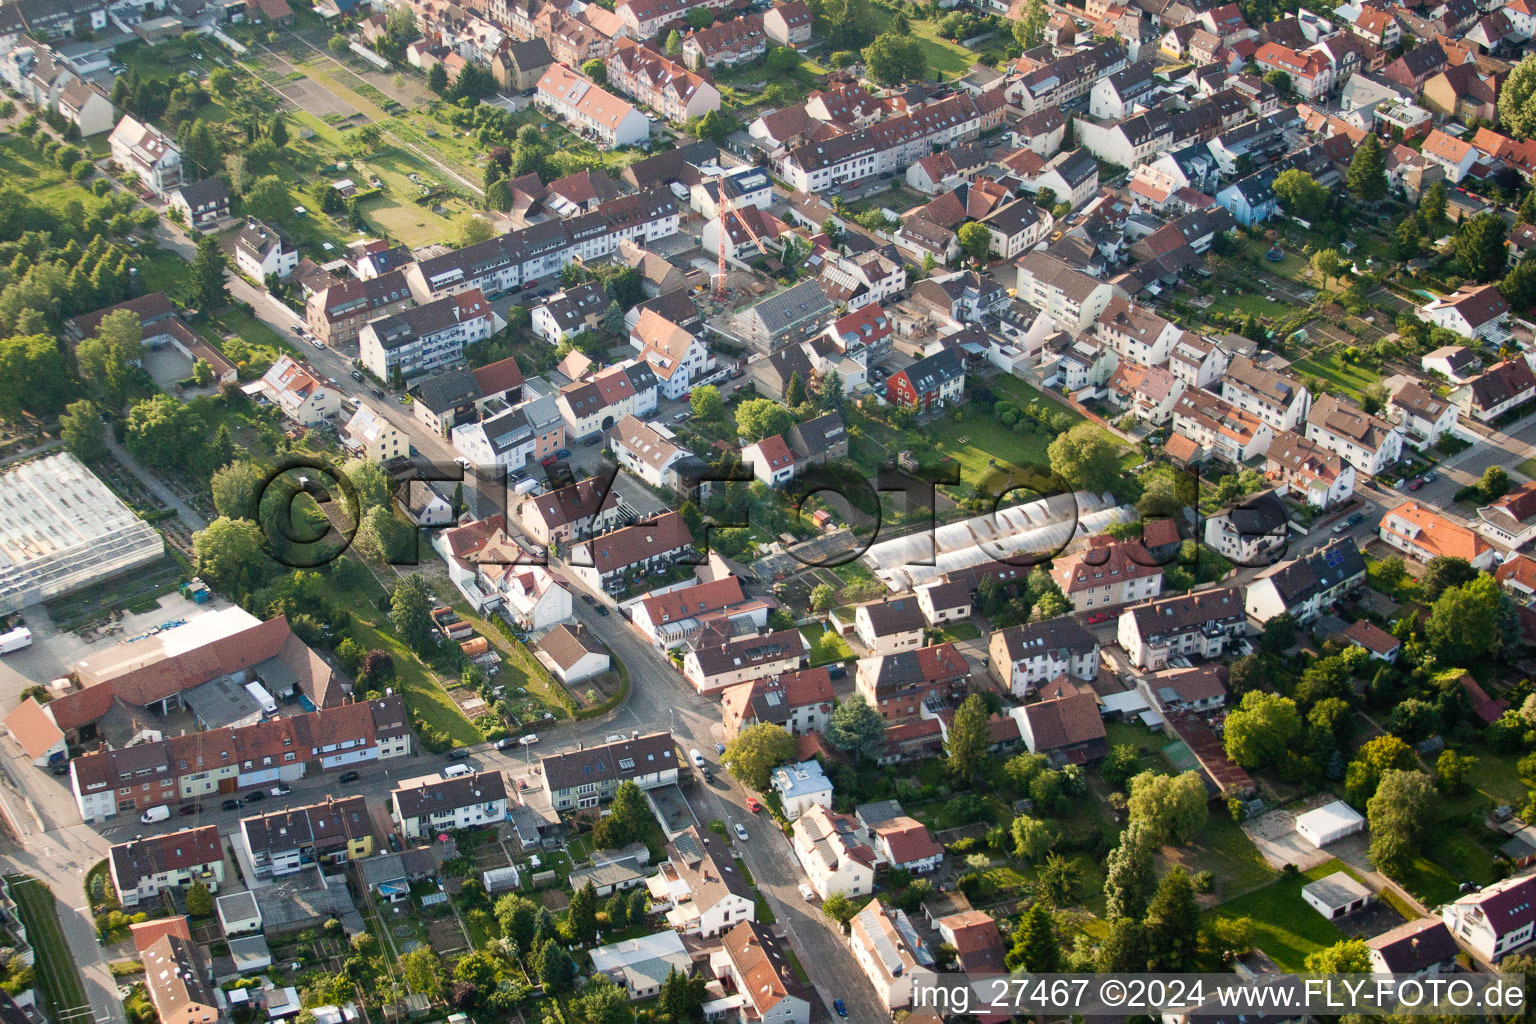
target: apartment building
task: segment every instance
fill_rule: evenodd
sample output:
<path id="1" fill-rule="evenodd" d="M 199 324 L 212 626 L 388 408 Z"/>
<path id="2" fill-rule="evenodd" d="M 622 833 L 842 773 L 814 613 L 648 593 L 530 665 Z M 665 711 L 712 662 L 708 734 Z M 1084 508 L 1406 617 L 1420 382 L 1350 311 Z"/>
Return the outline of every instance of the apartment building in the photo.
<path id="1" fill-rule="evenodd" d="M 1053 560 L 1051 575 L 1076 612 L 1092 612 L 1159 596 L 1163 585 L 1164 567 L 1155 561 L 1139 540 L 1118 541 L 1107 535 L 1090 536 L 1085 547 Z"/>
<path id="2" fill-rule="evenodd" d="M 631 619 L 634 627 L 659 649 L 669 650 L 685 643 L 704 629 L 719 625 L 729 633 L 746 627 L 754 632 L 766 627 L 770 603 L 746 594 L 738 577 L 731 575 L 645 598 L 632 608 Z"/>
<path id="3" fill-rule="evenodd" d="M 412 303 L 412 294 L 403 270 L 396 269 L 368 279 L 350 277 L 310 294 L 306 301 L 306 324 L 318 341 L 330 347 L 340 347 L 356 341 L 364 325 L 371 321 L 404 311 Z"/>
<path id="4" fill-rule="evenodd" d="M 1160 367 L 1169 360 L 1173 347 L 1181 338 L 1184 332 L 1151 310 L 1116 296 L 1111 298 L 1093 324 L 1094 335 L 1111 347 L 1120 359 L 1151 367 Z"/>
<path id="5" fill-rule="evenodd" d="M 374 836 L 365 797 L 357 795 L 338 799 L 330 797 L 318 803 L 257 814 L 241 820 L 238 837 L 258 878 L 271 878 L 293 873 L 313 864 L 336 866 L 371 855 L 374 848 Z"/>
<path id="6" fill-rule="evenodd" d="M 120 903 L 126 908 L 133 908 L 169 889 L 185 888 L 195 882 L 201 882 L 211 891 L 217 891 L 224 878 L 223 849 L 217 826 L 210 825 L 159 835 L 139 838 L 112 846 L 108 853 L 109 872 Z"/>
<path id="7" fill-rule="evenodd" d="M 611 800 L 620 784 L 630 780 L 644 790 L 678 781 L 679 763 L 674 741 L 670 732 L 657 732 L 590 747 L 579 744 L 575 750 L 540 758 L 542 784 L 553 808 L 558 811 L 589 808 Z"/>
<path id="8" fill-rule="evenodd" d="M 1172 413 L 1175 436 L 1181 435 L 1214 457 L 1234 467 L 1266 453 L 1274 435 L 1274 428 L 1256 414 L 1239 408 L 1202 389 L 1187 389 L 1176 402 Z"/>
<path id="9" fill-rule="evenodd" d="M 1099 672 L 1100 646 L 1096 637 L 1071 616 L 1062 616 L 1054 619 L 1017 625 L 991 634 L 988 649 L 988 664 L 993 675 L 1017 697 L 1022 698 L 1063 674 L 1082 680 L 1094 680 Z"/>
<path id="10" fill-rule="evenodd" d="M 1026 254 L 1017 264 L 1017 297 L 1047 315 L 1060 328 L 1074 334 L 1087 331 L 1106 309 L 1113 296 L 1113 290 L 1108 282 L 1100 281 L 1081 272 L 1059 258 L 1037 249 Z"/>
<path id="11" fill-rule="evenodd" d="M 1336 454 L 1292 431 L 1285 431 L 1276 435 L 1268 447 L 1265 457 L 1265 472 L 1282 486 L 1286 494 L 1318 509 L 1333 508 L 1350 499 L 1354 492 L 1357 476 L 1355 468 Z"/>
<path id="12" fill-rule="evenodd" d="M 171 189 L 183 182 L 181 155 L 175 143 L 154 127 L 125 115 L 113 130 L 108 140 L 110 156 L 125 172 L 135 174 L 143 185 L 161 198 L 167 197 Z"/>
<path id="13" fill-rule="evenodd" d="M 857 606 L 854 610 L 854 630 L 860 642 L 874 654 L 880 655 L 918 648 L 922 643 L 925 624 L 920 607 L 914 596 L 905 595 Z"/>
<path id="14" fill-rule="evenodd" d="M 733 686 L 800 670 L 809 655 L 809 644 L 799 630 L 787 629 L 760 635 L 748 635 L 722 641 L 702 637 L 698 646 L 689 647 L 684 656 L 682 668 L 684 677 L 701 694 L 713 693 Z"/>
<path id="15" fill-rule="evenodd" d="M 1400 387 L 1388 403 L 1388 413 L 1403 431 L 1405 442 L 1420 448 L 1437 443 L 1443 436 L 1454 431 L 1457 425 L 1460 410 L 1455 403 L 1440 398 L 1418 383 L 1408 383 Z"/>
<path id="16" fill-rule="evenodd" d="M 1241 595 L 1230 586 L 1153 600 L 1127 609 L 1118 618 L 1117 640 L 1135 667 L 1157 671 L 1167 666 L 1169 658 L 1177 656 L 1219 657 L 1224 651 L 1228 641 L 1239 637 L 1246 631 L 1246 614 Z"/>
<path id="17" fill-rule="evenodd" d="M 1246 356 L 1235 356 L 1222 379 L 1221 398 L 1240 410 L 1256 416 L 1270 427 L 1272 431 L 1294 430 L 1304 421 L 1312 403 L 1312 397 L 1305 387 L 1288 376 L 1258 366 Z"/>
<path id="18" fill-rule="evenodd" d="M 505 321 L 492 309 L 481 290 L 472 289 L 368 322 L 359 332 L 359 356 L 364 365 L 379 379 L 388 381 L 411 378 L 462 363 L 466 346 L 487 339 L 505 326 Z"/>
<path id="19" fill-rule="evenodd" d="M 446 778 L 436 774 L 400 781 L 390 792 L 391 814 L 400 825 L 402 835 L 408 840 L 430 839 L 439 833 L 462 829 L 477 829 L 493 827 L 506 819 L 508 803 L 504 777 L 499 770 Z"/>
<path id="20" fill-rule="evenodd" d="M 566 424 L 567 434 L 572 438 L 586 438 L 608 430 L 627 415 L 645 419 L 655 413 L 659 399 L 660 385 L 656 375 L 647 362 L 635 361 L 609 369 L 588 380 L 572 382 L 561 389 L 556 400 Z"/>
<path id="21" fill-rule="evenodd" d="M 985 114 L 968 94 L 960 93 L 839 136 L 804 144 L 789 151 L 781 163 L 781 172 L 796 191 L 819 193 L 838 186 L 878 175 L 903 172 L 907 166 L 938 148 L 946 148 L 956 143 L 972 141 L 982 130 Z"/>

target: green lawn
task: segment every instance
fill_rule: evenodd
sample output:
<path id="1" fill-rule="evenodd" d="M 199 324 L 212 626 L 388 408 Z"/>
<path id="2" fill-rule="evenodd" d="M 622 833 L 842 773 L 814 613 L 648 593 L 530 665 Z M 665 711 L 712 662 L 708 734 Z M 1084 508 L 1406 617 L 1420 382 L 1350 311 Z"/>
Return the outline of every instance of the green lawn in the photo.
<path id="1" fill-rule="evenodd" d="M 35 953 L 34 969 L 44 1002 L 50 1010 L 49 1017 L 54 1020 L 67 1019 L 67 1015 L 83 1008 L 88 1012 L 90 1005 L 85 994 L 79 972 L 62 931 L 56 900 L 48 886 L 34 878 L 13 875 L 10 881 L 10 890 Z"/>
<path id="2" fill-rule="evenodd" d="M 1325 352 L 1315 353 L 1292 363 L 1292 372 L 1301 377 L 1315 376 L 1322 380 L 1329 390 L 1340 392 L 1360 402 L 1365 388 L 1381 379 L 1377 372 L 1345 362 L 1337 348 Z"/>
<path id="3" fill-rule="evenodd" d="M 979 628 L 972 622 L 954 623 L 943 629 L 929 631 L 931 635 L 930 643 L 955 642 L 977 639 L 981 635 Z"/>
<path id="4" fill-rule="evenodd" d="M 1205 828 L 1193 842 L 1183 847 L 1171 847 L 1164 851 L 1164 859 L 1171 864 L 1181 864 L 1191 873 L 1209 869 L 1217 878 L 1217 896 L 1237 895 L 1251 891 L 1275 879 L 1278 873 L 1269 866 L 1247 835 L 1229 816 L 1217 810 L 1211 816 Z"/>
<path id="5" fill-rule="evenodd" d="M 1341 861 L 1331 860 L 1308 871 L 1292 875 L 1283 875 L 1273 883 L 1223 903 L 1212 911 L 1210 915 L 1229 919 L 1245 917 L 1252 923 L 1256 946 L 1271 957 L 1283 971 L 1301 971 L 1307 955 L 1343 939 L 1344 935 L 1335 925 L 1325 919 L 1301 898 L 1303 885 L 1345 869 Z"/>
<path id="6" fill-rule="evenodd" d="M 1521 462 L 1515 467 L 1518 472 L 1531 479 L 1536 480 L 1536 458 L 1531 458 Z"/>
<path id="7" fill-rule="evenodd" d="M 925 467 L 959 464 L 962 484 L 979 483 L 1009 466 L 1026 467 L 1047 467 L 1049 462 L 1047 448 L 1057 435 L 1055 431 L 1029 418 L 1021 430 L 1010 429 L 992 418 L 966 409 L 960 422 L 947 415 L 923 427 L 922 431 L 932 441 L 932 448 L 919 452 L 919 459 Z M 1076 420 L 1081 419 L 1074 411 L 1014 377 L 1001 375 L 988 382 L 998 398 L 1021 408 L 1048 402 Z"/>
<path id="8" fill-rule="evenodd" d="M 949 79 L 965 74 L 976 60 L 978 54 L 956 43 L 938 36 L 934 22 L 910 17 L 912 34 L 918 41 L 924 53 L 929 71 L 939 73 Z M 879 31 L 884 32 L 894 16 L 894 11 L 876 5 L 873 9 Z"/>
<path id="9" fill-rule="evenodd" d="M 818 632 L 815 626 L 801 628 L 801 633 L 811 645 L 811 667 L 817 667 L 829 664 L 840 663 L 852 657 L 853 652 L 846 640 L 830 629 Z"/>

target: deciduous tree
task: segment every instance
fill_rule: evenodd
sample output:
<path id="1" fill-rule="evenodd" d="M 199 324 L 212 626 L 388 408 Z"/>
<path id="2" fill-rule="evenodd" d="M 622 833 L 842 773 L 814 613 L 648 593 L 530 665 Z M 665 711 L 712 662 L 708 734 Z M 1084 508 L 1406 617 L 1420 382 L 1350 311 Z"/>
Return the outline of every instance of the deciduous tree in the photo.
<path id="1" fill-rule="evenodd" d="M 829 718 L 826 731 L 827 739 L 841 750 L 852 755 L 857 762 L 878 757 L 885 745 L 885 723 L 883 717 L 857 692 L 837 705 Z"/>
<path id="2" fill-rule="evenodd" d="M 1421 771 L 1406 771 L 1393 769 L 1384 772 L 1375 793 L 1367 803 L 1367 819 L 1371 836 L 1368 853 L 1371 864 L 1382 872 L 1393 873 L 1406 866 L 1415 856 L 1433 821 L 1437 797 L 1429 776 Z"/>
<path id="3" fill-rule="evenodd" d="M 1151 839 L 1159 845 L 1190 842 L 1204 827 L 1208 818 L 1207 796 L 1204 784 L 1198 772 L 1190 771 L 1172 776 L 1146 770 L 1130 780 L 1128 807 L 1129 821 L 1144 824 Z"/>
<path id="4" fill-rule="evenodd" d="M 1276 764 L 1287 745 L 1301 730 L 1301 719 L 1295 704 L 1291 699 L 1272 693 L 1256 690 L 1245 694 L 1238 708 L 1229 713 L 1225 730 L 1225 749 L 1228 757 L 1243 767 L 1256 768 Z"/>
<path id="5" fill-rule="evenodd" d="M 1277 175 L 1271 187 L 1288 214 L 1309 220 L 1315 220 L 1325 212 L 1329 196 L 1328 190 L 1317 183 L 1311 174 L 1293 167 Z"/>
<path id="6" fill-rule="evenodd" d="M 1051 470 L 1070 487 L 1093 493 L 1101 493 L 1108 490 L 1123 477 L 1118 457 L 1118 445 L 1107 431 L 1091 423 L 1081 423 L 1052 441 L 1047 449 Z"/>
<path id="7" fill-rule="evenodd" d="M 758 723 L 747 728 L 728 744 L 723 759 L 729 770 L 747 786 L 760 791 L 767 789 L 772 770 L 792 758 L 796 749 L 795 738 L 776 723 Z"/>

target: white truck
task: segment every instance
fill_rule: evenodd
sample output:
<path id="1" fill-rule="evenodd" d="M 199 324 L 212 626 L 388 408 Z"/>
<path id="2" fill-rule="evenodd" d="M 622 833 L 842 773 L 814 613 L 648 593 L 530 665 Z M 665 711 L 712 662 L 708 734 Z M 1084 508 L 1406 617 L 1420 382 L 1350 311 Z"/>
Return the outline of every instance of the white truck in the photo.
<path id="1" fill-rule="evenodd" d="M 245 684 L 246 691 L 266 715 L 274 715 L 277 711 L 277 706 L 273 697 L 259 682 Z"/>
<path id="2" fill-rule="evenodd" d="M 141 823 L 148 824 L 163 821 L 169 818 L 171 812 L 169 806 L 165 805 L 160 805 L 150 808 L 141 815 Z"/>
<path id="3" fill-rule="evenodd" d="M 33 642 L 33 638 L 29 629 L 25 627 L 19 627 L 15 629 L 0 635 L 0 654 L 10 653 L 30 646 Z"/>

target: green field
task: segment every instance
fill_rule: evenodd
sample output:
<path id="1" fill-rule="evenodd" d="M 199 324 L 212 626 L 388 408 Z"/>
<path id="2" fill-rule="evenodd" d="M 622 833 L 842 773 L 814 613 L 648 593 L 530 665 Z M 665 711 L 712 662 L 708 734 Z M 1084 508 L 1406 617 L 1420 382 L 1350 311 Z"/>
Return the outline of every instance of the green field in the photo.
<path id="1" fill-rule="evenodd" d="M 82 1010 L 88 1015 L 90 1010 L 79 972 L 62 930 L 56 899 L 47 885 L 32 877 L 12 876 L 9 880 L 10 889 L 35 954 L 34 970 L 45 1003 L 51 1012 L 47 1015 L 54 1021 L 67 1021 Z"/>
<path id="2" fill-rule="evenodd" d="M 1380 381 L 1380 374 L 1371 369 L 1346 363 L 1338 349 L 1330 349 L 1293 361 L 1291 368 L 1294 373 L 1303 378 L 1313 375 L 1323 381 L 1328 390 L 1341 393 L 1360 402 L 1365 387 Z"/>
<path id="3" fill-rule="evenodd" d="M 917 39 L 924 53 L 930 72 L 938 73 L 950 79 L 966 74 L 979 55 L 975 52 L 939 36 L 933 21 L 910 18 L 912 36 Z M 894 10 L 876 5 L 873 9 L 879 32 L 884 32 L 894 16 Z"/>
<path id="4" fill-rule="evenodd" d="M 1530 458 L 1521 462 L 1515 467 L 1518 472 L 1531 479 L 1536 480 L 1536 458 Z"/>
<path id="5" fill-rule="evenodd" d="M 923 465 L 942 467 L 954 463 L 959 463 L 962 484 L 978 483 L 997 473 L 999 467 L 1048 466 L 1048 446 L 1057 433 L 1031 419 L 1021 431 L 1007 428 L 993 418 L 962 406 L 966 413 L 960 421 L 944 416 L 923 427 L 922 432 L 932 441 L 932 447 L 918 455 Z M 1048 403 L 1078 420 L 1078 414 L 1014 377 L 1003 375 L 990 380 L 990 385 L 1000 401 L 1007 401 L 1021 408 L 1040 402 Z"/>
<path id="6" fill-rule="evenodd" d="M 1274 882 L 1219 905 L 1210 915 L 1231 919 L 1246 917 L 1252 922 L 1256 946 L 1271 957 L 1284 971 L 1301 971 L 1307 955 L 1341 940 L 1345 936 L 1335 925 L 1325 919 L 1301 898 L 1301 888 L 1307 884 L 1346 868 L 1339 860 L 1331 860 L 1305 872 L 1283 876 Z"/>

